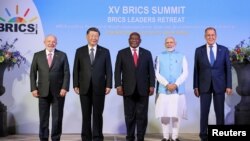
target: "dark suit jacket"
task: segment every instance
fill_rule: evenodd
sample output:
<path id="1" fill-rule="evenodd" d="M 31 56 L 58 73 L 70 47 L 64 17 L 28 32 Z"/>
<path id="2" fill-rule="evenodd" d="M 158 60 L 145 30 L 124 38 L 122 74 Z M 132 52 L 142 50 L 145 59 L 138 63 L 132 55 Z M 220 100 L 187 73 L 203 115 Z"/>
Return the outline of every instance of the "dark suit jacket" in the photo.
<path id="1" fill-rule="evenodd" d="M 91 64 L 88 47 L 86 44 L 85 46 L 78 48 L 75 55 L 74 65 L 73 74 L 73 87 L 79 87 L 80 89 L 80 94 L 87 94 L 90 84 L 91 83 L 92 83 L 94 90 L 93 88 L 94 93 L 98 94 L 99 95 L 104 95 L 105 93 L 105 87 L 112 88 L 112 68 L 110 55 L 109 50 L 105 48 L 98 45 L 97 44 L 97 48 L 94 61 L 92 66 Z"/>
<path id="2" fill-rule="evenodd" d="M 228 88 L 232 88 L 232 79 L 231 68 L 231 64 L 229 56 L 229 51 L 226 47 L 217 44 L 217 56 L 213 66 L 211 66 L 207 56 L 206 45 L 204 45 L 196 49 L 195 54 L 194 71 L 193 82 L 194 80 L 193 87 L 194 88 L 198 88 L 200 93 L 208 92 L 212 83 L 213 87 L 213 88 L 215 92 L 216 93 L 224 93 L 227 87 Z"/>
<path id="3" fill-rule="evenodd" d="M 148 95 L 149 91 L 149 87 L 155 87 L 155 74 L 153 64 L 152 56 L 150 52 L 150 51 L 140 47 L 139 51 L 139 55 L 138 64 L 136 68 L 135 66 L 133 58 L 131 51 L 129 47 L 119 51 L 116 59 L 115 72 L 115 87 L 122 86 L 124 91 L 124 95 L 131 95 L 133 94 L 136 87 L 137 86 L 140 95 Z"/>
<path id="4" fill-rule="evenodd" d="M 44 50 L 34 54 L 34 55 L 31 67 L 30 74 L 31 91 L 38 90 L 40 95 L 40 97 L 44 97 L 48 96 L 50 88 L 51 92 L 56 94 L 59 96 L 61 88 L 62 89 L 69 90 L 70 77 L 70 73 L 68 61 L 67 56 L 64 52 L 57 50 L 55 50 L 53 59 L 51 67 L 49 68 L 47 60 L 46 51 Z"/>

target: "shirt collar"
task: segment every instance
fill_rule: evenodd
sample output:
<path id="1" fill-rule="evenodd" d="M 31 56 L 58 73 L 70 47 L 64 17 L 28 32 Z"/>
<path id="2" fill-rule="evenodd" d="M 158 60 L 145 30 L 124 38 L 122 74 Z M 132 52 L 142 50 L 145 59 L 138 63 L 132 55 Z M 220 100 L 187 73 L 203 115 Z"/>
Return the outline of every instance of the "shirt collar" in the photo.
<path id="1" fill-rule="evenodd" d="M 216 47 L 217 47 L 217 44 L 215 43 L 211 46 Z M 206 44 L 206 46 L 208 49 L 211 45 Z"/>
<path id="2" fill-rule="evenodd" d="M 46 55 L 49 55 L 47 54 L 52 53 L 52 56 L 54 54 L 55 50 L 55 49 L 50 52 L 46 49 Z"/>
<path id="3" fill-rule="evenodd" d="M 130 50 L 133 51 L 135 50 L 133 49 L 136 49 L 136 52 L 140 51 L 139 50 L 139 48 L 140 47 L 134 48 L 130 47 Z"/>
<path id="4" fill-rule="evenodd" d="M 96 51 L 97 45 L 93 46 L 95 47 L 90 47 L 88 44 L 88 50 L 90 51 L 91 48 L 95 49 L 93 50 Z"/>

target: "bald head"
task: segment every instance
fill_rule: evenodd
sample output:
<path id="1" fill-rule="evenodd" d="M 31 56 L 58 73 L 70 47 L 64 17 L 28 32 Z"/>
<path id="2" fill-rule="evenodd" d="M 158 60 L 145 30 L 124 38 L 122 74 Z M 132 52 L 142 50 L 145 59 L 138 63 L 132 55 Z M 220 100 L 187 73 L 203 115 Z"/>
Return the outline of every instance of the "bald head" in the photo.
<path id="1" fill-rule="evenodd" d="M 50 52 L 54 50 L 55 49 L 57 44 L 57 40 L 56 36 L 49 34 L 51 35 L 47 35 L 45 38 L 44 43 L 47 51 L 48 50 Z"/>

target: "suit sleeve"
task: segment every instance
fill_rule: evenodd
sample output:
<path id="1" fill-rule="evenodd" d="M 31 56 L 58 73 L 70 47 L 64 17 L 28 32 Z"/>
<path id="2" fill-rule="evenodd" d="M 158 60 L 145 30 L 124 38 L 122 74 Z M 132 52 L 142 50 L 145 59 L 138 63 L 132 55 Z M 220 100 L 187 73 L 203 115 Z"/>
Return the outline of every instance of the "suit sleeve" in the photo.
<path id="1" fill-rule="evenodd" d="M 31 87 L 30 90 L 31 88 L 31 92 L 35 90 L 37 90 L 37 68 L 38 70 L 37 65 L 37 54 L 35 53 L 33 57 L 33 58 L 30 71 L 30 82 Z"/>
<path id="2" fill-rule="evenodd" d="M 106 56 L 106 87 L 108 88 L 112 88 L 112 65 L 111 60 L 110 53 L 111 52 L 107 51 Z"/>
<path id="3" fill-rule="evenodd" d="M 121 78 L 122 64 L 121 54 L 120 51 L 119 51 L 116 58 L 115 69 L 115 88 L 119 87 L 117 86 L 122 86 Z"/>
<path id="4" fill-rule="evenodd" d="M 79 50 L 77 50 L 75 54 L 74 64 L 73 69 L 73 88 L 78 87 L 79 87 L 79 64 L 80 66 L 79 62 L 80 64 L 79 59 Z"/>
<path id="5" fill-rule="evenodd" d="M 68 91 L 69 91 L 70 77 L 70 73 L 68 59 L 66 54 L 65 53 L 64 62 L 64 69 L 63 67 L 64 71 L 63 69 L 64 73 L 63 84 L 62 88 Z"/>
<path id="6" fill-rule="evenodd" d="M 151 53 L 149 51 L 149 75 L 150 87 L 155 87 L 155 81 L 156 77 L 155 79 L 155 73 L 154 69 L 153 60 Z"/>
<path id="7" fill-rule="evenodd" d="M 227 48 L 226 53 L 226 87 L 228 88 L 232 88 L 232 77 L 231 66 L 232 68 L 230 59 L 229 55 L 229 51 Z"/>
<path id="8" fill-rule="evenodd" d="M 198 81 L 199 79 L 198 80 L 199 75 L 198 72 L 199 74 L 198 68 L 199 70 L 198 61 L 198 50 L 196 49 L 195 51 L 194 64 L 193 80 L 193 88 L 198 88 Z"/>

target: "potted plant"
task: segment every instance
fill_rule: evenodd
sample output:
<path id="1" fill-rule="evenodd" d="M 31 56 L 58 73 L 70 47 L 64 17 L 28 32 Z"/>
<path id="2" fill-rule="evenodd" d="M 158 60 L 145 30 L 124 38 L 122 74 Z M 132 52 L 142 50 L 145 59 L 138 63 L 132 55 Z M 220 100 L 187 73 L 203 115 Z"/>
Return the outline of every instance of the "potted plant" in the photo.
<path id="1" fill-rule="evenodd" d="M 230 59 L 232 63 L 232 65 L 236 72 L 237 76 L 238 84 L 236 88 L 236 92 L 241 96 L 241 101 L 236 105 L 235 110 L 235 124 L 250 124 L 250 77 L 250 36 L 249 39 L 249 43 L 245 43 L 247 42 L 244 40 L 239 43 L 235 48 L 230 51 Z"/>
<path id="2" fill-rule="evenodd" d="M 12 43 L 4 42 L 0 39 L 1 46 L 0 47 L 0 96 L 4 94 L 5 90 L 5 88 L 3 86 L 3 77 L 5 69 L 10 70 L 14 68 L 15 66 L 20 67 L 21 63 L 25 63 L 26 61 L 25 57 L 22 56 L 18 50 L 15 50 L 15 46 L 14 45 L 17 41 L 18 40 L 16 37 Z"/>

